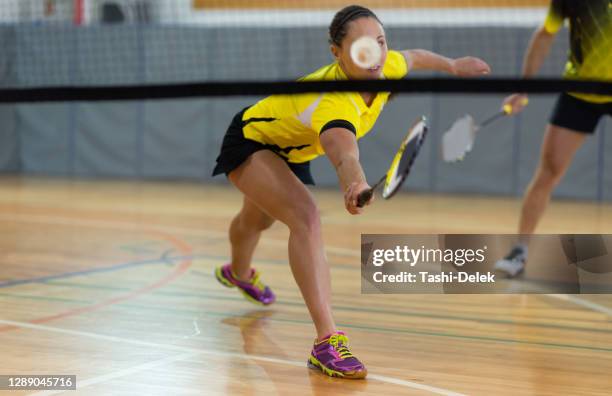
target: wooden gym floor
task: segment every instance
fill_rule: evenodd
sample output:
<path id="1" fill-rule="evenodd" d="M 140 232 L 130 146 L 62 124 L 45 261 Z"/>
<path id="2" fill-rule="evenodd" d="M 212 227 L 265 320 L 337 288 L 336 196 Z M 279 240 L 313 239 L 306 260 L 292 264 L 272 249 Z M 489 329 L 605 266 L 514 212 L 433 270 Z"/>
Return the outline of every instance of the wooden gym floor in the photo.
<path id="1" fill-rule="evenodd" d="M 286 228 L 278 223 L 263 236 L 255 263 L 278 296 L 278 303 L 267 309 L 251 305 L 235 291 L 221 287 L 211 276 L 214 267 L 228 260 L 227 226 L 241 204 L 241 196 L 231 187 L 181 183 L 143 183 L 128 181 L 71 181 L 66 180 L 0 177 L 0 374 L 77 374 L 78 390 L 64 392 L 68 395 L 227 395 L 288 394 L 295 395 L 362 394 L 425 395 L 429 394 L 510 395 L 606 395 L 612 390 L 612 297 L 605 295 L 360 295 L 359 233 L 513 233 L 520 202 L 515 199 L 430 196 L 404 193 L 388 202 L 377 201 L 364 216 L 352 217 L 344 212 L 339 191 L 315 191 L 322 212 L 328 256 L 332 269 L 335 313 L 339 326 L 350 334 L 353 352 L 367 364 L 371 375 L 364 381 L 332 380 L 306 368 L 305 362 L 315 333 L 287 264 Z M 544 233 L 612 233 L 612 204 L 554 202 L 539 230 Z M 55 394 L 26 391 L 10 394 Z"/>

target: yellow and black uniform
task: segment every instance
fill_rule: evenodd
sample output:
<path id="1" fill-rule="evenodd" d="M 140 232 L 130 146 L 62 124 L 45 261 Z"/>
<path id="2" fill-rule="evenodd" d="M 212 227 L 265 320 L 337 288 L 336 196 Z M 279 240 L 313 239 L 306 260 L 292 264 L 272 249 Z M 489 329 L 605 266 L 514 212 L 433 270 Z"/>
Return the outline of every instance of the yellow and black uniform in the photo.
<path id="1" fill-rule="evenodd" d="M 544 27 L 548 33 L 555 34 L 561 29 L 565 20 L 569 20 L 570 36 L 570 45 L 569 58 L 565 68 L 564 78 L 573 79 L 595 79 L 612 81 L 612 0 L 552 0 Z M 560 96 L 551 119 L 552 124 L 578 131 L 592 133 L 602 115 L 607 114 L 612 115 L 612 96 L 575 93 L 567 93 Z"/>
<path id="2" fill-rule="evenodd" d="M 298 177 L 306 184 L 314 184 L 309 169 L 309 161 L 325 153 L 319 141 L 319 135 L 328 129 L 340 127 L 350 130 L 359 139 L 371 130 L 389 98 L 390 93 L 379 93 L 368 107 L 360 94 L 355 92 L 328 92 L 296 95 L 274 95 L 266 98 L 238 113 L 232 122 L 225 136 L 213 175 L 224 173 L 228 174 L 240 165 L 254 152 L 265 149 L 271 150 L 283 158 Z M 401 79 L 408 73 L 407 64 L 403 55 L 396 51 L 389 51 L 382 71 L 385 79 Z M 336 61 L 300 79 L 299 81 L 344 80 L 348 78 Z"/>

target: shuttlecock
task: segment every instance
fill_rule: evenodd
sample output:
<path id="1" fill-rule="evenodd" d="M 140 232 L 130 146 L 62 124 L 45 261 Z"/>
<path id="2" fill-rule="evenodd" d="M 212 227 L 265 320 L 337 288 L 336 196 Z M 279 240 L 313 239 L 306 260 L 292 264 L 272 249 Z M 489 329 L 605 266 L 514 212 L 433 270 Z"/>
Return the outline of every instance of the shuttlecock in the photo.
<path id="1" fill-rule="evenodd" d="M 370 69 L 377 65 L 381 59 L 382 53 L 380 46 L 374 38 L 367 36 L 363 36 L 353 42 L 350 52 L 353 62 L 358 66 L 365 69 Z"/>

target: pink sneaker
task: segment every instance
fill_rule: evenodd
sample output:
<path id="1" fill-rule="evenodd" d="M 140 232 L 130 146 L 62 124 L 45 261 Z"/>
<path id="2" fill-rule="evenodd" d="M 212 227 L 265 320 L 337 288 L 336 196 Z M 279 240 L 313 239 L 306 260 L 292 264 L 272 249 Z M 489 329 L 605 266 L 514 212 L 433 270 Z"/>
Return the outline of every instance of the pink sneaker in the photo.
<path id="1" fill-rule="evenodd" d="M 337 377 L 351 379 L 364 379 L 367 375 L 367 368 L 348 350 L 348 339 L 344 332 L 336 331 L 321 341 L 315 341 L 311 354 L 308 361 L 308 367 L 320 370 L 325 374 L 332 377 Z"/>
<path id="2" fill-rule="evenodd" d="M 269 287 L 263 284 L 260 280 L 260 273 L 253 269 L 252 270 L 250 280 L 246 282 L 237 279 L 231 268 L 231 264 L 228 264 L 215 268 L 215 276 L 220 283 L 227 287 L 237 287 L 249 301 L 257 304 L 266 305 L 272 304 L 276 298 L 274 294 Z"/>

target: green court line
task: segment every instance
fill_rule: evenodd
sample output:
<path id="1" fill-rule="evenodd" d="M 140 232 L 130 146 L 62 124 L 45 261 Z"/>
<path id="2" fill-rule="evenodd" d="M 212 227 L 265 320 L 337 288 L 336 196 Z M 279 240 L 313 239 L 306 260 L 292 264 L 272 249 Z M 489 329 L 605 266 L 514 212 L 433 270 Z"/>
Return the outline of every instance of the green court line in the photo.
<path id="1" fill-rule="evenodd" d="M 604 352 L 612 352 L 612 348 L 565 344 L 515 340 L 494 337 L 472 336 L 440 332 L 434 332 L 415 330 L 382 328 L 374 326 L 357 325 L 344 323 L 339 323 L 338 326 L 342 328 L 397 334 L 407 334 L 451 338 L 464 340 L 498 342 L 510 344 L 519 344 L 557 348 L 579 349 Z M 224 313 L 208 311 L 196 311 L 179 309 L 190 313 L 190 315 L 196 314 L 226 318 L 247 318 L 262 319 L 261 317 L 250 315 L 236 315 Z M 268 317 L 263 320 L 268 320 L 276 322 L 289 323 L 312 326 L 311 320 L 283 319 Z M 124 306 L 140 309 L 148 309 L 168 311 L 171 312 L 177 310 L 174 308 L 152 307 L 144 306 L 137 304 L 129 303 Z"/>
<path id="2" fill-rule="evenodd" d="M 100 272 L 113 271 L 120 269 L 123 269 L 133 263 L 129 263 L 107 269 L 97 269 L 93 271 L 82 271 L 79 273 L 60 274 L 59 276 L 53 276 L 48 279 L 40 278 L 42 279 L 30 279 L 29 282 L 23 282 L 24 283 L 35 283 L 33 282 L 44 283 L 52 280 L 61 279 L 70 276 L 74 276 L 78 275 L 85 276 Z M 440 304 L 433 303 L 434 305 L 443 306 L 453 305 L 458 306 L 484 307 L 484 305 L 464 302 L 460 303 L 456 303 L 452 301 L 447 301 Z M 197 255 L 195 256 L 191 256 L 192 259 L 219 260 L 228 259 L 223 256 L 201 255 Z M 264 261 L 258 260 L 260 262 L 264 262 L 275 265 L 286 265 L 288 261 L 279 259 L 277 260 L 269 259 Z M 342 267 L 353 270 L 359 270 L 359 268 L 352 265 L 342 265 L 334 264 L 332 268 Z M 193 270 L 190 273 L 205 277 L 212 277 L 212 276 L 201 271 Z M 148 261 L 137 263 L 135 264 L 152 263 L 158 262 L 161 260 L 148 260 Z M 541 316 L 542 319 L 559 320 L 557 317 L 551 317 Z M 601 323 L 601 321 L 588 319 L 583 322 Z M 167 259 L 173 261 L 180 259 L 180 257 L 167 258 Z M 21 284 L 22 282 L 17 282 Z"/>
<path id="3" fill-rule="evenodd" d="M 54 285 L 59 286 L 64 286 L 74 288 L 88 289 L 97 290 L 124 291 L 132 291 L 133 289 L 129 287 L 121 286 L 113 286 L 93 284 L 79 283 L 60 281 L 45 281 L 44 284 Z M 134 285 L 135 288 L 138 285 Z"/>
<path id="4" fill-rule="evenodd" d="M 472 336 L 449 333 L 414 330 L 385 328 L 381 327 L 349 324 L 340 322 L 339 326 L 344 328 L 396 334 L 407 334 L 450 338 L 463 340 L 496 342 L 521 345 L 529 345 L 556 348 L 576 349 L 605 352 L 612 352 L 612 348 L 578 345 L 515 340 L 494 337 L 476 336 Z M 234 315 L 223 313 L 209 311 L 189 310 L 174 307 L 168 308 L 157 306 L 153 307 L 139 304 L 130 303 L 116 304 L 112 307 L 123 308 L 135 308 L 143 310 L 154 310 L 160 312 L 176 314 L 180 312 L 187 313 L 191 316 L 196 315 L 204 315 L 220 317 L 250 318 L 261 319 L 260 317 L 249 315 Z M 303 320 L 274 318 L 268 317 L 266 320 L 283 323 L 289 323 L 312 326 L 312 322 Z M 41 296 L 36 296 L 4 294 L 2 295 L 8 297 L 34 299 L 40 300 L 46 298 Z M 83 300 L 72 299 L 73 303 L 89 304 L 90 302 Z M 233 300 L 235 299 L 221 298 L 227 300 Z"/>
<path id="5" fill-rule="evenodd" d="M 464 307 L 468 306 L 473 307 L 491 307 L 489 306 L 481 304 L 467 303 L 457 303 L 452 301 L 448 301 L 441 303 L 437 303 L 429 301 L 429 304 L 432 304 L 446 307 L 450 305 Z M 43 283 L 50 284 L 63 285 L 75 287 L 80 287 L 81 284 L 69 282 L 65 283 L 61 283 L 64 281 L 58 280 L 50 280 Z M 201 276 L 209 279 L 213 279 L 215 277 L 211 274 L 206 273 L 198 271 L 196 276 Z M 126 291 L 131 289 L 119 288 L 115 288 L 111 286 L 102 286 L 101 284 L 100 289 L 108 288 L 108 290 L 122 290 Z M 561 320 L 557 317 L 540 316 L 540 318 L 544 319 L 557 320 Z M 166 290 L 174 288 L 174 286 L 168 286 L 165 291 L 158 290 L 157 292 L 168 293 L 168 295 L 173 295 Z M 584 320 L 584 322 L 592 322 L 597 324 L 601 324 L 601 321 L 589 320 Z M 293 291 L 294 289 L 275 287 L 275 290 L 289 290 Z M 141 285 L 135 284 L 130 286 L 136 287 Z M 91 288 L 96 288 L 95 286 L 91 286 Z M 193 269 L 190 273 L 194 273 Z M 81 286 L 85 288 L 87 286 Z M 372 312 L 378 312 L 377 310 Z M 184 295 L 188 296 L 187 294 Z"/>
<path id="6" fill-rule="evenodd" d="M 462 321 L 471 321 L 481 323 L 505 325 L 523 326 L 545 328 L 560 330 L 612 334 L 612 329 L 600 329 L 532 322 L 519 322 L 511 320 L 497 319 L 490 319 L 475 317 L 451 315 L 433 314 L 423 313 L 411 311 L 399 311 L 387 309 L 374 309 L 362 307 L 354 307 L 333 305 L 334 310 L 354 312 L 395 315 L 422 318 Z M 200 292 L 189 292 L 179 291 L 157 290 L 153 294 L 181 297 L 208 298 L 231 301 L 236 301 L 245 300 L 241 297 L 232 297 Z M 123 287 L 113 286 L 102 286 L 59 281 L 49 281 L 51 284 L 77 288 L 109 290 L 130 291 L 131 289 Z M 289 306 L 304 307 L 304 302 L 290 301 L 278 301 L 274 304 Z"/>
<path id="7" fill-rule="evenodd" d="M 52 301 L 63 302 L 71 304 L 87 305 L 91 305 L 96 303 L 96 301 L 78 300 L 65 298 L 45 296 L 27 295 L 16 294 L 4 293 L 0 293 L 0 297 L 10 297 L 8 298 L 16 297 L 25 299 L 29 299 L 43 301 Z"/>

